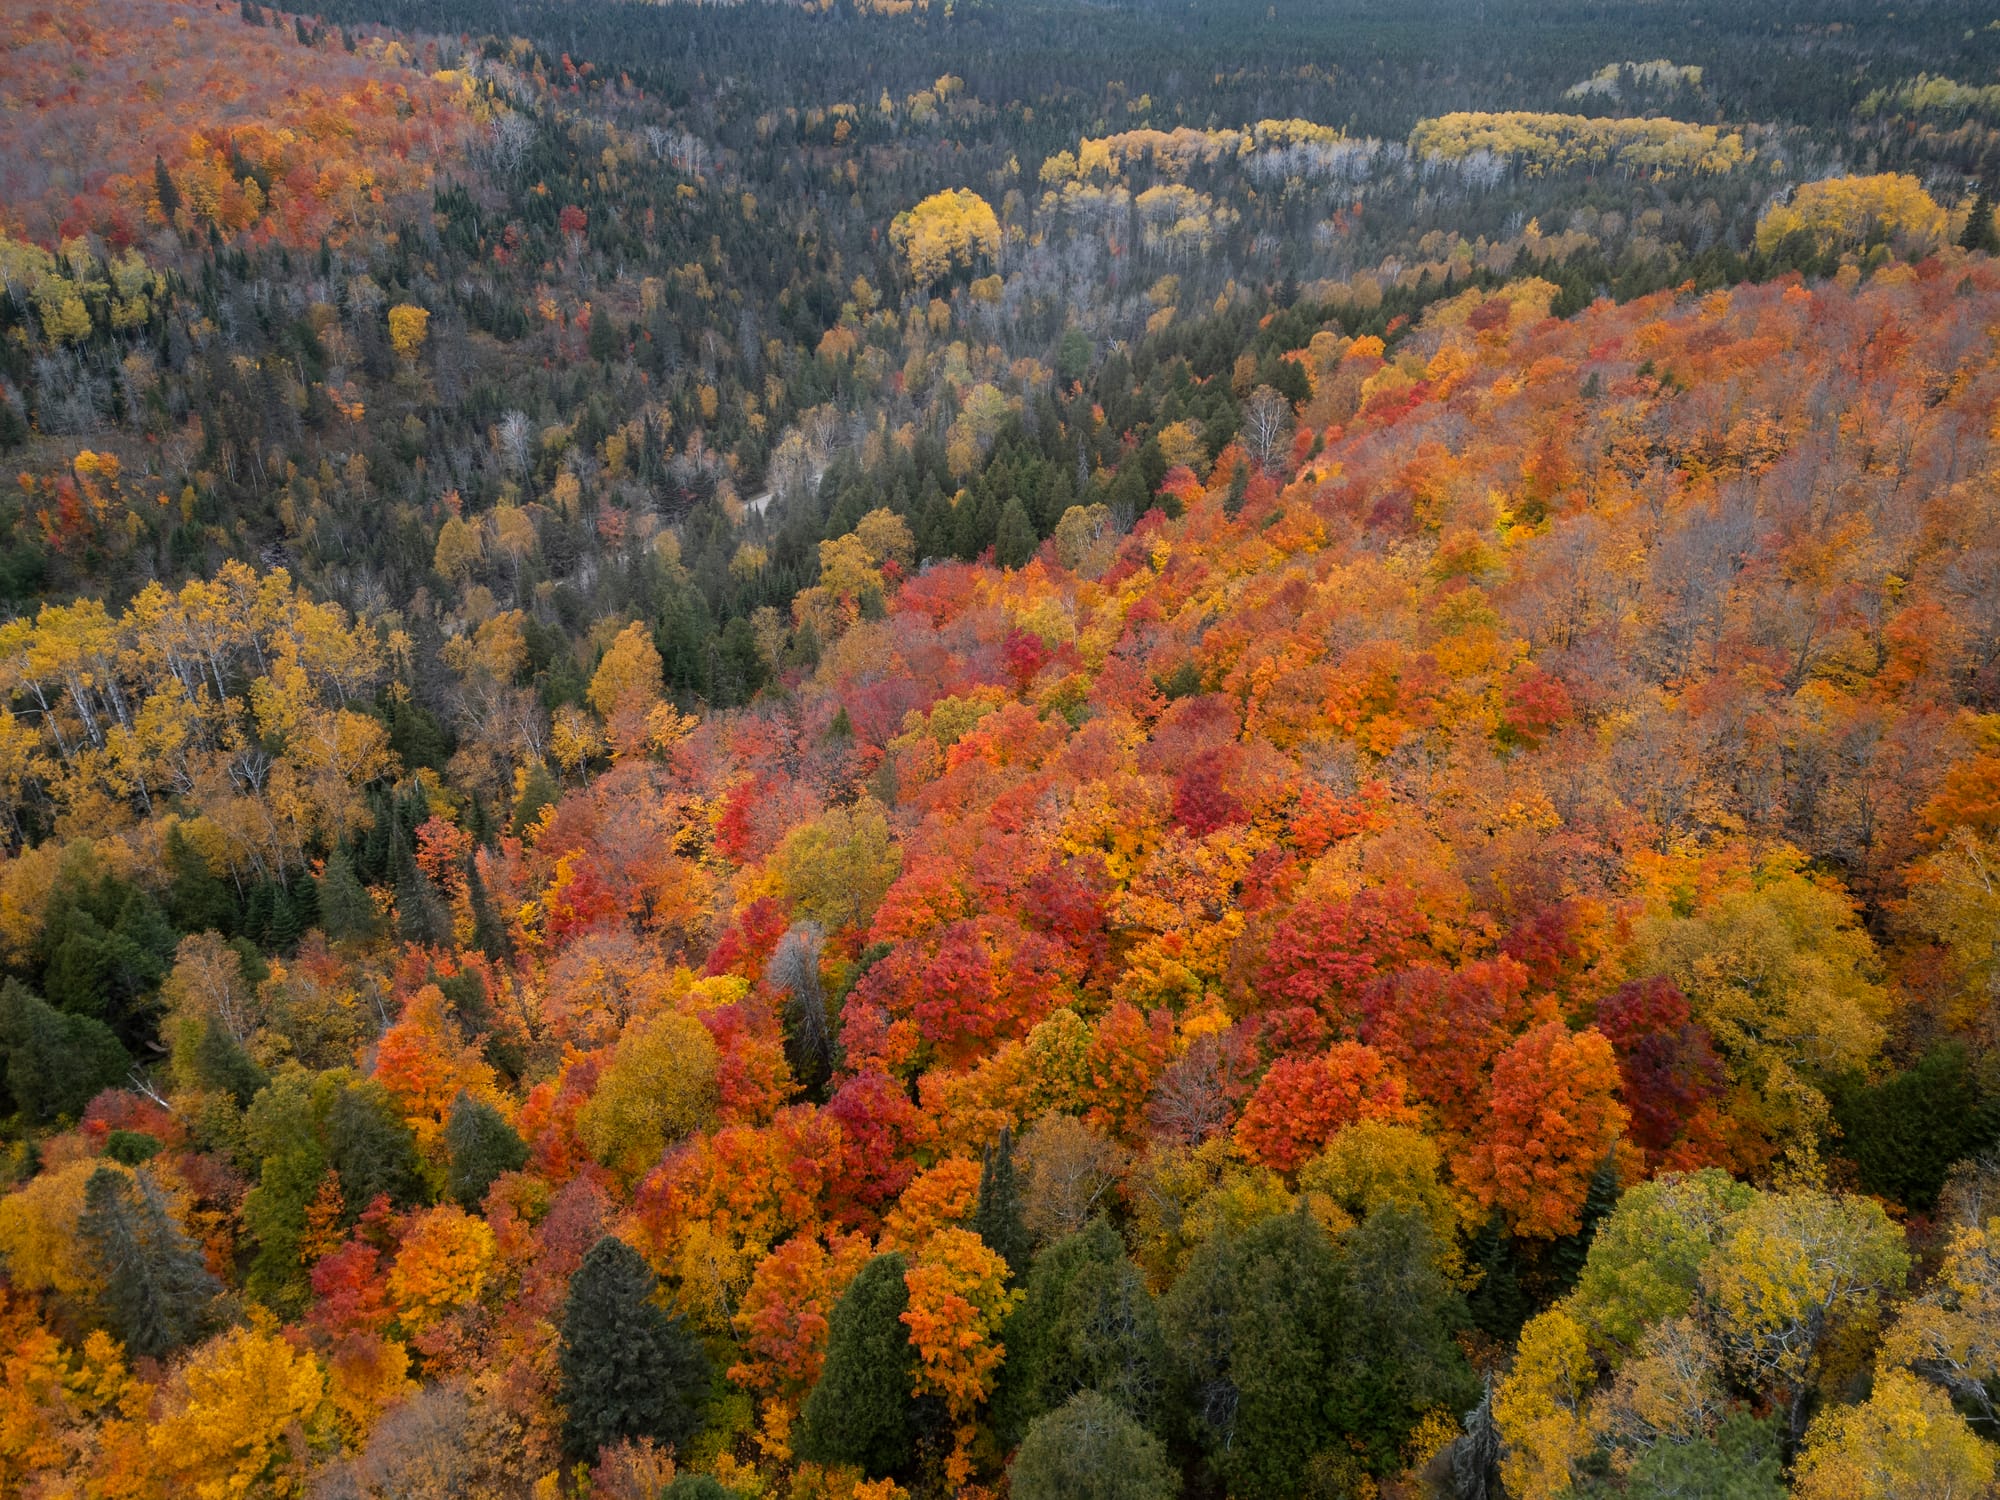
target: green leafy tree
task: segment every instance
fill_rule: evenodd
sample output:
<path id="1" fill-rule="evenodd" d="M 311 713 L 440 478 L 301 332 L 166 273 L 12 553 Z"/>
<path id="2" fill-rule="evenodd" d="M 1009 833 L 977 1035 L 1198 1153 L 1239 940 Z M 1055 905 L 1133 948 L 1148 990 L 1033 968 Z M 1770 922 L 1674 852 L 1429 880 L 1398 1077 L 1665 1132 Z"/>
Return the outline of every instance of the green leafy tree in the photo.
<path id="1" fill-rule="evenodd" d="M 624 1440 L 649 1438 L 661 1444 L 681 1445 L 697 1432 L 712 1370 L 697 1338 L 680 1317 L 659 1305 L 657 1280 L 635 1249 L 608 1235 L 593 1247 L 571 1279 L 561 1327 L 559 1402 L 564 1410 L 563 1447 L 575 1459 L 593 1459 L 601 1447 Z"/>
<path id="2" fill-rule="evenodd" d="M 449 1156 L 447 1191 L 465 1207 L 474 1209 L 484 1199 L 494 1180 L 504 1173 L 521 1169 L 527 1161 L 527 1149 L 517 1132 L 489 1105 L 462 1092 L 455 1100 L 446 1126 L 445 1142 Z"/>
<path id="3" fill-rule="evenodd" d="M 857 1465 L 874 1477 L 899 1471 L 909 1462 L 917 1426 L 913 1400 L 917 1366 L 901 1317 L 908 1305 L 907 1262 L 900 1253 L 875 1256 L 863 1267 L 837 1303 L 829 1319 L 826 1357 L 820 1377 L 803 1405 L 794 1450 L 808 1461 Z"/>
<path id="4" fill-rule="evenodd" d="M 1577 1500 L 1751 1500 L 1784 1500 L 1786 1492 L 1781 1473 L 1781 1440 L 1776 1417 L 1759 1418 L 1740 1408 L 1723 1417 L 1711 1436 L 1685 1441 L 1659 1441 L 1645 1450 L 1622 1481 L 1603 1475 L 1586 1478 L 1575 1490 Z"/>
<path id="5" fill-rule="evenodd" d="M 1636 1346 L 1646 1327 L 1687 1312 L 1695 1296 L 1701 1267 L 1720 1238 L 1728 1218 L 1756 1200 L 1756 1191 L 1711 1167 L 1687 1176 L 1671 1175 L 1634 1186 L 1622 1196 L 1593 1239 L 1570 1306 L 1595 1351 L 1614 1359 Z"/>
<path id="6" fill-rule="evenodd" d="M 345 1222 L 351 1224 L 378 1195 L 399 1209 L 414 1205 L 425 1195 L 414 1137 L 380 1085 L 336 1069 L 315 1077 L 294 1065 L 282 1071 L 253 1100 L 244 1121 L 245 1151 L 258 1165 L 259 1183 L 244 1197 L 244 1225 L 257 1246 L 245 1284 L 251 1295 L 284 1312 L 297 1311 L 305 1299 L 305 1281 L 299 1251 L 308 1209 L 330 1171 L 337 1174 Z"/>
<path id="7" fill-rule="evenodd" d="M 1094 1390 L 1079 1391 L 1059 1409 L 1040 1416 L 1029 1429 L 1009 1469 L 1010 1491 L 1016 1500 L 1170 1500 L 1180 1493 L 1180 1479 L 1161 1441 L 1115 1401 Z"/>
<path id="8" fill-rule="evenodd" d="M 133 1354 L 158 1358 L 197 1339 L 209 1325 L 220 1285 L 207 1269 L 200 1252 L 175 1221 L 160 1190 L 146 1172 L 126 1173 L 102 1166 L 88 1179 L 78 1232 L 102 1288 L 98 1299 L 107 1325 Z"/>
<path id="9" fill-rule="evenodd" d="M 1700 1286 L 1708 1325 L 1728 1366 L 1744 1388 L 1757 1392 L 1785 1412 L 1789 1440 L 1801 1438 L 1829 1348 L 1873 1333 L 1887 1297 L 1903 1288 L 1910 1262 L 1902 1233 L 1874 1199 L 1806 1191 L 1764 1194 L 1726 1221 L 1714 1252 L 1700 1269 Z"/>
<path id="10" fill-rule="evenodd" d="M 661 1493 L 660 1500 L 738 1500 L 738 1492 L 724 1486 L 713 1475 L 697 1473 L 680 1473 Z"/>

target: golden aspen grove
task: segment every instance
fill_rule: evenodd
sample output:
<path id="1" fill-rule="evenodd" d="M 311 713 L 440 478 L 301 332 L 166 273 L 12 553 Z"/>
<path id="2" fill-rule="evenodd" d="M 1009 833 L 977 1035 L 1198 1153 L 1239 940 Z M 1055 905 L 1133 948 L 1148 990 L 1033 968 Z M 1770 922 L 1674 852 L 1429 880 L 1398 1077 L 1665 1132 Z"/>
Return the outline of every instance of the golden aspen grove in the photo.
<path id="1" fill-rule="evenodd" d="M 2000 25 L 1969 0 L 1669 0 L 1220 0 L 1207 7 L 1055 0 L 333 0 L 309 13 L 243 0 L 21 0 L 0 32 L 0 1497 L 96 1500 L 2000 1500 Z"/>

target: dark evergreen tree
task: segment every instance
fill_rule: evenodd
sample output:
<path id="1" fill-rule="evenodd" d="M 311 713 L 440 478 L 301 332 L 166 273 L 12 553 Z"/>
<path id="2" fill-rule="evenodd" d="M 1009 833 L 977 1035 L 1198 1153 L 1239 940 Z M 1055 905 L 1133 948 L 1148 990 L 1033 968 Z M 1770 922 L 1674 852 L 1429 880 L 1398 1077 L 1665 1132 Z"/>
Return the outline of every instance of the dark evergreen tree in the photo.
<path id="1" fill-rule="evenodd" d="M 246 1107 L 268 1081 L 264 1072 L 227 1030 L 212 1019 L 205 1019 L 182 1038 L 176 1037 L 174 1052 L 175 1071 L 195 1087 L 228 1095 L 238 1107 Z"/>
<path id="2" fill-rule="evenodd" d="M 358 876 L 347 844 L 343 841 L 329 854 L 318 882 L 318 900 L 321 926 L 327 937 L 334 942 L 363 942 L 374 937 L 378 925 L 375 906 Z"/>
<path id="3" fill-rule="evenodd" d="M 328 1163 L 339 1172 L 343 1195 L 350 1215 L 357 1214 L 376 1197 L 385 1196 L 394 1207 L 406 1208 L 422 1200 L 424 1190 L 414 1136 L 381 1086 L 372 1080 L 341 1085 L 325 1103 L 323 1133 Z"/>
<path id="4" fill-rule="evenodd" d="M 1226 494 L 1223 507 L 1225 514 L 1232 519 L 1240 516 L 1246 502 L 1250 471 L 1248 463 L 1238 462 L 1232 474 L 1229 488 Z"/>
<path id="5" fill-rule="evenodd" d="M 1843 1133 L 1843 1153 L 1856 1163 L 1863 1188 L 1924 1212 L 1934 1206 L 1947 1172 L 1957 1160 L 2000 1135 L 2000 1099 L 1983 1098 L 1963 1045 L 1949 1042 L 1932 1049 L 1913 1066 L 1874 1085 L 1849 1086 L 1835 1097 L 1835 1114 Z"/>
<path id="6" fill-rule="evenodd" d="M 1469 1259 L 1480 1275 L 1467 1301 L 1474 1326 L 1496 1340 L 1511 1344 L 1534 1309 L 1521 1284 L 1520 1259 L 1514 1241 L 1496 1215 L 1471 1236 Z"/>
<path id="7" fill-rule="evenodd" d="M 1982 187 L 1975 197 L 1964 229 L 1958 241 L 1960 247 L 1966 250 L 2000 255 L 2000 229 L 1996 229 L 1994 218 L 1994 206 L 1989 192 Z"/>
<path id="8" fill-rule="evenodd" d="M 281 886 L 274 886 L 272 893 L 271 918 L 266 930 L 267 945 L 281 953 L 288 954 L 294 950 L 304 931 L 297 908 L 288 890 Z"/>
<path id="9" fill-rule="evenodd" d="M 1115 1400 L 1127 1414 L 1148 1425 L 1158 1419 L 1165 1372 L 1165 1349 L 1157 1312 L 1137 1266 L 1129 1259 L 1119 1236 L 1101 1216 L 1084 1229 L 1055 1243 L 1035 1258 L 1022 1302 L 1007 1323 L 1003 1339 L 1007 1352 L 994 1420 L 1004 1442 L 1020 1441 L 1032 1424 L 1082 1391 L 1093 1391 Z"/>
<path id="10" fill-rule="evenodd" d="M 1240 1235 L 1218 1234 L 1203 1244 L 1163 1302 L 1163 1321 L 1186 1429 L 1231 1495 L 1247 1500 L 1287 1500 L 1298 1493 L 1301 1476 L 1315 1456 L 1345 1451 L 1344 1438 L 1330 1412 L 1331 1372 L 1338 1360 L 1344 1279 L 1340 1256 L 1317 1221 L 1303 1207 L 1259 1222 Z"/>
<path id="11" fill-rule="evenodd" d="M 984 1243 L 1008 1263 L 1010 1280 L 1018 1280 L 1029 1267 L 1034 1243 L 1025 1223 L 1013 1153 L 1011 1129 L 1003 1128 L 997 1142 L 984 1152 L 978 1198 L 971 1226 Z"/>
<path id="12" fill-rule="evenodd" d="M 509 830 L 511 834 L 518 837 L 535 822 L 545 808 L 556 802 L 561 790 L 543 762 L 535 761 L 530 766 L 521 781 L 520 788 L 513 807 Z"/>
<path id="13" fill-rule="evenodd" d="M 571 1280 L 561 1330 L 559 1402 L 564 1410 L 563 1446 L 574 1459 L 591 1460 L 602 1446 L 627 1439 L 650 1438 L 662 1444 L 682 1445 L 696 1432 L 710 1380 L 710 1366 L 699 1342 L 677 1313 L 669 1314 L 657 1302 L 658 1281 L 635 1249 L 608 1235 L 593 1247 Z"/>
<path id="14" fill-rule="evenodd" d="M 237 906 L 229 886 L 209 868 L 207 861 L 189 841 L 178 822 L 170 828 L 163 846 L 164 865 L 168 878 L 167 915 L 181 932 L 220 931 L 227 933 L 233 930 Z"/>
<path id="15" fill-rule="evenodd" d="M 431 947 L 445 947 L 451 944 L 452 932 L 449 910 L 431 878 L 416 862 L 407 840 L 400 837 L 395 842 L 392 858 L 398 936 L 405 942 Z"/>
<path id="16" fill-rule="evenodd" d="M 725 1487 L 713 1475 L 687 1472 L 681 1472 L 662 1492 L 659 1500 L 738 1500 L 738 1492 Z"/>
<path id="17" fill-rule="evenodd" d="M 528 1151 L 518 1134 L 493 1107 L 462 1093 L 455 1100 L 446 1126 L 445 1143 L 449 1154 L 448 1193 L 468 1209 L 477 1208 L 495 1179 L 505 1172 L 520 1170 L 527 1162 Z"/>
<path id="18" fill-rule="evenodd" d="M 1338 1359 L 1329 1400 L 1335 1421 L 1373 1474 L 1394 1473 L 1407 1437 L 1425 1412 L 1437 1407 L 1462 1411 L 1477 1399 L 1480 1387 L 1454 1336 L 1470 1324 L 1463 1297 L 1443 1269 L 1427 1222 L 1420 1216 L 1392 1208 L 1379 1208 L 1345 1238 L 1346 1262 Z"/>
<path id="19" fill-rule="evenodd" d="M 466 828 L 475 849 L 491 847 L 496 840 L 491 818 L 483 798 L 476 791 L 472 797 Z"/>
<path id="20" fill-rule="evenodd" d="M 1551 1302 L 1569 1292 L 1580 1276 L 1599 1223 L 1614 1210 L 1621 1192 L 1615 1158 L 1607 1156 L 1594 1171 L 1588 1187 L 1577 1231 L 1548 1243 L 1530 1283 L 1542 1302 Z"/>
<path id="21" fill-rule="evenodd" d="M 24 445 L 30 434 L 28 423 L 15 404 L 4 395 L 0 395 L 0 451 L 10 451 Z M 1 573 L 0 578 L 11 584 L 12 579 Z M 10 588 L 6 591 L 11 594 L 14 590 Z"/>
<path id="22" fill-rule="evenodd" d="M 173 226 L 180 203 L 180 194 L 162 157 L 156 153 L 154 172 L 154 183 L 157 203 L 162 217 L 168 226 Z"/>
<path id="23" fill-rule="evenodd" d="M 105 1144 L 105 1157 L 124 1165 L 136 1167 L 158 1155 L 163 1148 L 162 1142 L 150 1133 L 115 1129 L 108 1133 Z"/>
<path id="24" fill-rule="evenodd" d="M 108 1026 L 93 1017 L 59 1012 L 14 979 L 0 980 L 0 1053 L 4 1053 L 6 1086 L 15 1108 L 36 1124 L 78 1117 L 96 1094 L 125 1082 L 131 1065 L 130 1056 Z"/>
<path id="25" fill-rule="evenodd" d="M 1039 1418 L 1028 1430 L 1009 1469 L 1010 1493 L 1016 1500 L 1174 1500 L 1181 1492 L 1180 1476 L 1171 1462 L 1164 1444 L 1119 1404 L 1096 1391 L 1081 1391 L 1062 1407 Z"/>
<path id="26" fill-rule="evenodd" d="M 467 892 L 473 918 L 473 942 L 475 947 L 495 962 L 504 963 L 512 958 L 511 942 L 506 928 L 493 907 L 475 856 L 467 861 Z"/>
<path id="27" fill-rule="evenodd" d="M 1040 542 L 1034 524 L 1020 498 L 1015 496 L 1009 498 L 1000 512 L 994 538 L 995 560 L 1002 566 L 1012 568 L 1024 566 L 1033 556 Z"/>
<path id="28" fill-rule="evenodd" d="M 830 1316 L 826 1356 L 821 1375 L 802 1407 L 794 1447 L 799 1456 L 815 1463 L 857 1465 L 872 1477 L 887 1476 L 908 1466 L 918 1426 L 913 1400 L 916 1360 L 900 1317 L 907 1307 L 906 1262 L 901 1254 L 888 1253 L 871 1259 L 852 1281 Z"/>
<path id="29" fill-rule="evenodd" d="M 60 1010 L 102 1018 L 128 1047 L 150 1031 L 145 1002 L 166 974 L 179 937 L 150 895 L 122 879 L 87 868 L 66 868 L 48 904 L 42 940 L 47 959 L 42 976 L 43 995 Z"/>
<path id="30" fill-rule="evenodd" d="M 205 1266 L 201 1253 L 175 1221 L 160 1190 L 145 1171 L 128 1174 L 102 1166 L 86 1182 L 84 1208 L 77 1225 L 81 1242 L 102 1286 L 99 1301 L 107 1327 L 135 1355 L 159 1358 L 199 1337 L 207 1327 L 221 1286 Z"/>

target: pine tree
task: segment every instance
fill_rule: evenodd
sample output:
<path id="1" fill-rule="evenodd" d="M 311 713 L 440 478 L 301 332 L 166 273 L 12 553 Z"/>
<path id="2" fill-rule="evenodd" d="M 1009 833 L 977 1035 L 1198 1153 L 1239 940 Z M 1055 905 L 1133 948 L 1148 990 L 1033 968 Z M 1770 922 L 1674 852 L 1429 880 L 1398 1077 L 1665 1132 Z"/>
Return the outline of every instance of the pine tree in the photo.
<path id="1" fill-rule="evenodd" d="M 2000 228 L 1996 228 L 1994 217 L 1994 206 L 1990 195 L 1983 187 L 1976 195 L 1964 229 L 1958 243 L 1965 250 L 2000 255 Z"/>
<path id="2" fill-rule="evenodd" d="M 545 765 L 537 760 L 527 770 L 520 783 L 520 789 L 513 808 L 509 831 L 516 837 L 521 836 L 536 820 L 544 808 L 555 803 L 559 796 L 559 787 Z"/>
<path id="3" fill-rule="evenodd" d="M 351 1213 L 357 1213 L 381 1194 L 398 1208 L 411 1206 L 426 1196 L 414 1136 L 384 1089 L 373 1079 L 341 1086 L 325 1103 L 323 1132 L 328 1163 L 339 1173 L 346 1204 Z"/>
<path id="4" fill-rule="evenodd" d="M 469 1210 L 478 1207 L 495 1179 L 506 1172 L 519 1170 L 527 1163 L 527 1149 L 520 1137 L 494 1108 L 462 1092 L 455 1100 L 446 1126 L 445 1141 L 449 1154 L 448 1192 Z"/>
<path id="5" fill-rule="evenodd" d="M 11 400 L 0 395 L 0 451 L 10 451 L 25 444 L 30 434 L 30 430 L 24 417 Z"/>
<path id="6" fill-rule="evenodd" d="M 495 843 L 494 831 L 490 815 L 482 798 L 475 791 L 466 823 L 466 829 L 475 849 L 491 847 Z"/>
<path id="7" fill-rule="evenodd" d="M 1000 512 L 994 539 L 995 559 L 1002 567 L 1016 568 L 1023 566 L 1032 558 L 1040 541 L 1033 523 L 1019 496 L 1009 498 Z"/>
<path id="8" fill-rule="evenodd" d="M 1028 1269 L 1032 1253 L 1032 1239 L 1025 1224 L 1013 1154 L 1011 1130 L 1004 1127 L 997 1142 L 984 1153 L 979 1193 L 971 1226 L 989 1248 L 1008 1262 L 1010 1281 L 1018 1281 Z"/>
<path id="9" fill-rule="evenodd" d="M 236 906 L 227 884 L 210 869 L 206 860 L 187 838 L 178 822 L 168 832 L 162 852 L 168 878 L 167 913 L 173 924 L 183 932 L 231 931 L 235 925 Z"/>
<path id="10" fill-rule="evenodd" d="M 162 215 L 169 227 L 174 225 L 180 202 L 180 194 L 162 157 L 156 153 L 154 176 L 154 182 L 157 201 Z"/>
<path id="11" fill-rule="evenodd" d="M 126 1080 L 131 1058 L 110 1028 L 96 1018 L 60 1012 L 13 979 L 0 982 L 0 1056 L 4 1056 L 7 1089 L 16 1107 L 34 1123 L 78 1117 L 95 1095 Z"/>
<path id="12" fill-rule="evenodd" d="M 448 911 L 432 880 L 416 863 L 407 840 L 399 836 L 396 840 L 392 860 L 395 876 L 395 897 L 398 934 L 404 942 L 430 947 L 449 947 L 451 940 L 451 925 Z"/>
<path id="13" fill-rule="evenodd" d="M 1224 513 L 1231 519 L 1239 517 L 1246 503 L 1249 478 L 1249 466 L 1240 462 L 1233 471 L 1230 486 L 1224 501 Z"/>
<path id="14" fill-rule="evenodd" d="M 221 1286 L 206 1268 L 201 1254 L 173 1219 L 163 1195 L 145 1171 L 128 1175 L 102 1166 L 88 1179 L 78 1233 L 103 1288 L 99 1299 L 107 1326 L 133 1354 L 157 1358 L 196 1339 L 206 1327 Z"/>
<path id="15" fill-rule="evenodd" d="M 1162 1442 L 1115 1402 L 1094 1391 L 1083 1391 L 1058 1410 L 1035 1421 L 1010 1466 L 1010 1494 L 1017 1500 L 1174 1500 L 1181 1492 L 1181 1479 Z"/>
<path id="16" fill-rule="evenodd" d="M 511 942 L 506 928 L 493 907 L 479 868 L 477 855 L 467 859 L 467 892 L 473 918 L 473 945 L 496 963 L 505 963 L 512 958 Z"/>
<path id="17" fill-rule="evenodd" d="M 271 919 L 267 929 L 267 944 L 280 953 L 289 953 L 295 948 L 304 931 L 298 911 L 289 892 L 282 885 L 273 888 Z"/>
<path id="18" fill-rule="evenodd" d="M 1233 1495 L 1248 1500 L 1283 1500 L 1298 1493 L 1299 1478 L 1313 1456 L 1344 1448 L 1343 1436 L 1327 1406 L 1327 1374 L 1337 1357 L 1343 1270 L 1338 1251 L 1302 1202 L 1299 1211 L 1266 1218 L 1237 1236 L 1222 1233 L 1204 1242 L 1162 1303 L 1170 1357 L 1178 1367 L 1182 1389 L 1196 1393 L 1188 1433 L 1203 1447 Z"/>
<path id="19" fill-rule="evenodd" d="M 915 1433 L 912 1392 L 915 1385 L 916 1359 L 900 1319 L 908 1304 L 905 1257 L 893 1252 L 875 1257 L 857 1274 L 830 1316 L 826 1356 L 821 1375 L 802 1408 L 794 1447 L 799 1456 L 815 1463 L 857 1465 L 876 1478 L 904 1469 L 910 1459 Z"/>
<path id="20" fill-rule="evenodd" d="M 1129 1259 L 1118 1233 L 1100 1216 L 1084 1229 L 1053 1244 L 1035 1259 L 1022 1302 L 1006 1326 L 1002 1391 L 995 1407 L 995 1425 L 1005 1441 L 1019 1441 L 1033 1424 L 1080 1392 L 1095 1392 L 1116 1401 L 1126 1413 L 1144 1423 L 1156 1419 L 1165 1369 L 1165 1349 L 1157 1312 L 1138 1267 Z"/>
<path id="21" fill-rule="evenodd" d="M 559 1399 L 565 1413 L 562 1445 L 574 1459 L 593 1459 L 604 1444 L 649 1437 L 662 1444 L 682 1444 L 696 1432 L 711 1370 L 698 1340 L 677 1313 L 669 1314 L 656 1302 L 657 1280 L 635 1249 L 608 1235 L 593 1247 L 571 1280 L 562 1326 Z"/>
<path id="22" fill-rule="evenodd" d="M 347 843 L 337 845 L 327 860 L 318 884 L 318 897 L 322 929 L 333 942 L 363 942 L 375 936 L 377 920 L 373 901 L 359 879 Z"/>
<path id="23" fill-rule="evenodd" d="M 246 1107 L 267 1082 L 266 1074 L 226 1029 L 211 1019 L 200 1021 L 183 1058 L 183 1045 L 177 1037 L 174 1052 L 174 1069 L 177 1077 L 192 1087 L 229 1095 L 239 1108 Z"/>
<path id="24" fill-rule="evenodd" d="M 1349 1445 L 1375 1474 L 1393 1472 L 1409 1436 L 1424 1412 L 1434 1409 L 1462 1410 L 1478 1396 L 1478 1383 L 1455 1338 L 1471 1321 L 1462 1296 L 1444 1270 L 1426 1219 L 1387 1205 L 1376 1209 L 1345 1237 L 1346 1273 L 1337 1360 L 1332 1371 L 1330 1405 Z"/>

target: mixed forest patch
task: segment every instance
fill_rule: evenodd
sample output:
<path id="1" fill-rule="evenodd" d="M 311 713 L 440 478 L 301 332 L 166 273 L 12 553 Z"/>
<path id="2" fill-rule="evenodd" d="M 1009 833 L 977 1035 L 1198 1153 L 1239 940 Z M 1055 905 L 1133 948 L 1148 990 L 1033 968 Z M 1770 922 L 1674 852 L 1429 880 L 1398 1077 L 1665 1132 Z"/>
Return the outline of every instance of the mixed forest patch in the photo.
<path id="1" fill-rule="evenodd" d="M 341 0 L 322 18 L 238 5 L 52 3 L 0 23 L 9 194 L 0 273 L 0 826 L 0 1490 L 32 1496 L 1222 1497 L 1986 1496 L 2000 1458 L 2000 259 L 1981 120 L 2000 42 L 1941 5 L 1896 28 L 1803 5 L 1492 20 L 1353 4 L 1343 26 L 1246 11 L 1221 67 L 1207 20 L 1149 8 L 471 6 L 452 37 L 415 0 Z"/>

